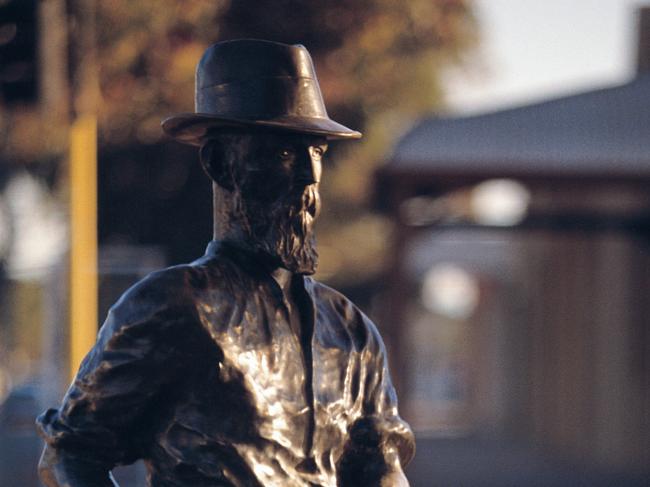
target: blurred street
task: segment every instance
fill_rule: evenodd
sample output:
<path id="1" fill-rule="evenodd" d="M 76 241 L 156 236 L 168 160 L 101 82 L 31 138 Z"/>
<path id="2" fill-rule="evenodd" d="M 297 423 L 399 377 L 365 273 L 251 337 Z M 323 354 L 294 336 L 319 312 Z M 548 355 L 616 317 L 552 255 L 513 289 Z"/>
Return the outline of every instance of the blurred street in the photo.
<path id="1" fill-rule="evenodd" d="M 496 443 L 496 442 L 468 438 L 466 439 L 419 439 L 418 444 L 418 451 L 414 461 L 407 471 L 413 487 L 595 487 L 642 487 L 650 484 L 650 476 L 641 474 L 636 475 L 625 472 L 617 472 L 605 471 L 565 462 L 561 458 L 545 456 L 524 445 Z"/>

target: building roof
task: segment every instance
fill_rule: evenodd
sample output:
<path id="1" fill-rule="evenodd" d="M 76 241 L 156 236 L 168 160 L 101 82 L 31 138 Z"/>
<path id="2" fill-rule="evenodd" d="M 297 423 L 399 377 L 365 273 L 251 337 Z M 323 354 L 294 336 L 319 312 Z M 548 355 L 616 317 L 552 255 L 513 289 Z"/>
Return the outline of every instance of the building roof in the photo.
<path id="1" fill-rule="evenodd" d="M 482 115 L 459 118 L 424 118 L 401 139 L 384 171 L 393 174 L 412 174 L 478 175 L 579 177 L 584 176 L 633 178 L 637 177 L 650 178 L 650 75 L 644 75 L 627 84 L 560 98 L 530 105 Z"/>

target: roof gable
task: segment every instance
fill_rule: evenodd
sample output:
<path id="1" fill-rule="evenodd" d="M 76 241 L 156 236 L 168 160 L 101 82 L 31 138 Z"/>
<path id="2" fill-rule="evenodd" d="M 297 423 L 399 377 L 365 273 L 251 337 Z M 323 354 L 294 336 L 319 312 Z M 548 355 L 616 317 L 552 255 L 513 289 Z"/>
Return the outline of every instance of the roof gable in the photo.
<path id="1" fill-rule="evenodd" d="M 512 174 L 600 175 L 607 174 L 626 176 L 650 176 L 650 75 L 645 75 L 625 85 L 593 91 L 493 113 L 463 118 L 431 118 L 422 120 L 400 140 L 387 169 L 393 172 L 442 172 L 447 173 L 502 172 Z"/>

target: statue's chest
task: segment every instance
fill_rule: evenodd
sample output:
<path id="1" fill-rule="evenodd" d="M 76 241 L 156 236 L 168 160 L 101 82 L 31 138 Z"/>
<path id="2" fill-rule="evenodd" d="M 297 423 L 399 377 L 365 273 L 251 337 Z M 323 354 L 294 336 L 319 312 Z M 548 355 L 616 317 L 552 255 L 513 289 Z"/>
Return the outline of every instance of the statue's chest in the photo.
<path id="1" fill-rule="evenodd" d="M 306 356 L 298 338 L 293 332 L 287 318 L 280 310 L 274 313 L 244 313 L 240 324 L 230 329 L 227 337 L 218 344 L 223 354 L 222 374 L 226 374 L 229 368 L 237 370 L 261 410 L 271 411 L 280 406 L 288 413 L 297 413 L 307 407 L 306 386 L 310 366 L 306 362 Z"/>
<path id="2" fill-rule="evenodd" d="M 260 294 L 250 294 L 246 300 L 240 300 L 229 306 L 206 299 L 199 308 L 200 318 L 222 357 L 218 366 L 219 384 L 236 384 L 239 391 L 246 396 L 241 401 L 252 405 L 261 436 L 286 437 L 290 439 L 289 443 L 302 444 L 313 411 L 313 398 L 310 385 L 312 379 L 311 346 L 306 354 L 299 337 L 292 329 L 290 316 L 287 308 L 276 297 Z"/>
<path id="3" fill-rule="evenodd" d="M 311 325 L 302 328 L 310 334 L 302 337 L 295 333 L 287 307 L 271 296 L 257 295 L 225 312 L 205 312 L 202 319 L 223 358 L 219 366 L 220 382 L 236 381 L 241 385 L 240 390 L 248 396 L 247 402 L 252 404 L 259 422 L 259 428 L 261 435 L 292 444 L 304 445 L 305 434 L 310 429 L 323 427 L 328 421 L 326 412 L 332 410 L 331 403 L 344 407 L 349 400 L 348 367 L 351 362 L 348 348 L 345 343 L 334 343 L 330 340 L 322 340 L 321 332 L 329 327 L 317 313 L 313 313 Z M 218 310 L 223 308 L 215 305 L 205 305 L 203 310 Z M 342 414 L 336 406 L 336 415 Z"/>

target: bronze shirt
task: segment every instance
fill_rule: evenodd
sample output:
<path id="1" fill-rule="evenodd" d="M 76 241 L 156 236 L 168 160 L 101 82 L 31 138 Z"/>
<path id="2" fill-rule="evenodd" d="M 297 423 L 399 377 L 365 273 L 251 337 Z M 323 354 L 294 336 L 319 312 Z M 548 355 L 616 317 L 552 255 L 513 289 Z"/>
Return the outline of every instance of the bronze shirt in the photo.
<path id="1" fill-rule="evenodd" d="M 154 272 L 131 288 L 114 305 L 100 331 L 96 345 L 86 357 L 60 408 L 47 410 L 37 420 L 42 437 L 60 454 L 93 462 L 107 469 L 143 458 L 148 470 L 149 486 L 339 486 L 371 474 L 392 450 L 405 467 L 414 453 L 414 438 L 408 426 L 398 415 L 396 396 L 389 376 L 383 344 L 374 324 L 343 295 L 308 277 L 294 276 L 312 310 L 311 349 L 305 353 L 291 327 L 281 288 L 253 254 L 231 243 L 211 242 L 205 256 L 192 263 Z M 344 472 L 348 467 L 359 470 L 359 463 L 369 465 L 356 472 Z"/>

